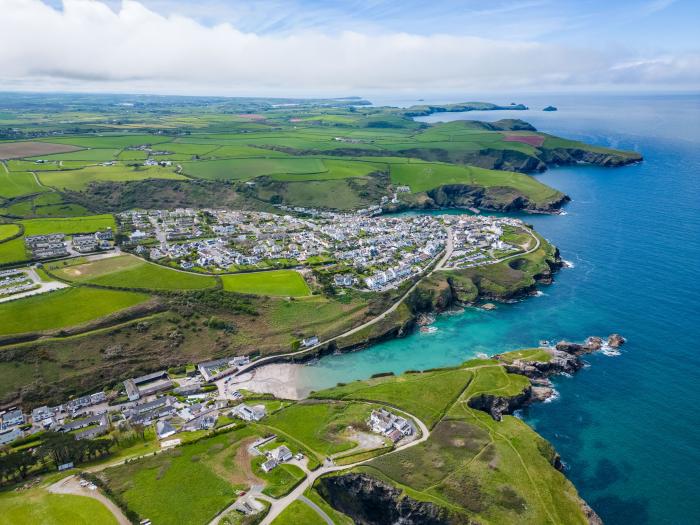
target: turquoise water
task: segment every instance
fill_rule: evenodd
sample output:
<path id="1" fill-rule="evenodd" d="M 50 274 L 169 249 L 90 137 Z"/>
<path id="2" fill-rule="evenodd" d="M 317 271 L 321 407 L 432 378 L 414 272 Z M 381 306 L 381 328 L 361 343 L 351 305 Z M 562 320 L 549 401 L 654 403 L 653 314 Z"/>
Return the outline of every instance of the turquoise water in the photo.
<path id="1" fill-rule="evenodd" d="M 556 446 L 567 466 L 567 475 L 607 524 L 700 524 L 700 498 L 696 497 L 700 478 L 700 418 L 698 414 L 700 378 L 700 96 L 596 97 L 553 97 L 517 99 L 532 105 L 553 103 L 561 110 L 556 113 L 529 112 L 517 114 L 542 130 L 599 144 L 642 151 L 645 163 L 618 169 L 575 167 L 553 169 L 537 178 L 568 193 L 573 199 L 563 216 L 527 216 L 537 229 L 560 248 L 563 257 L 575 265 L 558 273 L 554 285 L 542 287 L 543 295 L 487 312 L 468 309 L 463 314 L 439 317 L 435 334 L 415 334 L 355 353 L 325 358 L 313 366 L 302 367 L 302 382 L 315 389 L 385 371 L 398 372 L 457 363 L 483 352 L 489 354 L 535 344 L 541 339 L 577 339 L 619 331 L 630 340 L 617 358 L 598 355 L 587 358 L 590 365 L 574 377 L 556 379 L 557 400 L 530 408 L 522 417 Z M 514 113 L 469 113 L 466 118 L 497 119 Z M 465 115 L 439 115 L 453 119 Z"/>

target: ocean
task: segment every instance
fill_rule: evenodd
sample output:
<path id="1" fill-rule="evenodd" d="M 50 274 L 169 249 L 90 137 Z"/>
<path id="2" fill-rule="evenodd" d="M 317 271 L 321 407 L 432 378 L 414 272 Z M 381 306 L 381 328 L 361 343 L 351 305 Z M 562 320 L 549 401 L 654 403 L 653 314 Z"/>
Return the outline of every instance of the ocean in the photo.
<path id="1" fill-rule="evenodd" d="M 700 269 L 700 95 L 548 95 L 517 98 L 534 109 L 521 112 L 477 112 L 433 115 L 423 120 L 481 119 L 521 118 L 534 124 L 539 130 L 600 145 L 640 151 L 646 159 L 641 164 L 613 169 L 582 166 L 555 168 L 535 177 L 571 195 L 565 216 L 527 215 L 526 220 L 560 248 L 562 257 L 574 266 L 560 271 L 552 285 L 542 287 L 540 295 L 490 311 L 471 310 L 438 317 L 436 334 L 417 333 L 350 354 L 327 357 L 301 368 L 300 381 L 309 388 L 317 389 L 387 371 L 397 372 L 455 364 L 484 353 L 489 354 L 535 345 L 542 339 L 580 341 L 590 335 L 623 334 L 629 341 L 617 356 L 596 355 L 585 358 L 589 365 L 575 376 L 556 378 L 557 399 L 531 407 L 519 415 L 557 448 L 566 466 L 566 474 L 606 524 L 700 524 L 700 498 L 696 497 L 700 479 Z M 540 109 L 549 103 L 558 107 L 558 112 L 544 113 Z"/>

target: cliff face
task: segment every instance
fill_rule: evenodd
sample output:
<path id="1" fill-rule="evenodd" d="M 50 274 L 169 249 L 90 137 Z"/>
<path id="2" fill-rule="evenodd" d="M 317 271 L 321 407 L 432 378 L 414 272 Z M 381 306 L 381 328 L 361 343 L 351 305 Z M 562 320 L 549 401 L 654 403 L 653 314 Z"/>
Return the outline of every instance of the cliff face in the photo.
<path id="1" fill-rule="evenodd" d="M 318 489 L 322 496 L 336 509 L 349 516 L 358 525 L 384 525 L 391 524 L 414 525 L 453 525 L 474 523 L 462 516 L 457 516 L 447 510 L 432 503 L 419 501 L 402 495 L 402 491 L 387 483 L 363 473 L 350 473 L 341 475 L 319 478 Z"/>
<path id="2" fill-rule="evenodd" d="M 554 199 L 548 202 L 533 202 L 526 198 L 523 194 L 512 188 L 495 186 L 487 187 L 456 184 L 441 186 L 427 192 L 427 199 L 418 202 L 414 207 L 433 208 L 475 208 L 500 212 L 527 211 L 543 213 L 557 213 L 565 203 L 571 201 L 567 195 L 560 194 Z"/>

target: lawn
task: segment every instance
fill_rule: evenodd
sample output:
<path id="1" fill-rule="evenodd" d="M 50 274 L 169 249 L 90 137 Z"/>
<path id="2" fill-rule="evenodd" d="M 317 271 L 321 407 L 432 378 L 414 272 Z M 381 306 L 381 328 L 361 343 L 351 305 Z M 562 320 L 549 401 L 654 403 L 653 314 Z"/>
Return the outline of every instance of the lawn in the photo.
<path id="1" fill-rule="evenodd" d="M 102 317 L 145 301 L 149 298 L 146 294 L 105 290 L 90 288 L 67 288 L 0 304 L 0 319 L 4 320 L 0 326 L 0 335 L 6 335 L 63 328 L 76 325 Z"/>
<path id="2" fill-rule="evenodd" d="M 328 171 L 320 159 L 310 158 L 247 158 L 245 159 L 236 159 L 188 162 L 182 164 L 184 173 L 194 177 L 212 180 L 247 180 L 264 175 L 283 174 L 295 174 L 324 173 Z"/>
<path id="3" fill-rule="evenodd" d="M 174 172 L 172 168 L 166 168 L 158 166 L 148 167 L 134 167 L 119 164 L 111 166 L 92 166 L 76 170 L 40 172 L 39 176 L 42 184 L 60 189 L 79 191 L 84 190 L 90 183 L 107 181 L 118 182 L 125 182 L 151 179 L 182 180 L 187 178 Z"/>
<path id="4" fill-rule="evenodd" d="M 102 259 L 58 270 L 56 275 L 64 279 L 72 281 L 87 282 L 104 286 L 156 290 L 190 290 L 212 288 L 216 286 L 216 279 L 213 277 L 174 270 L 157 264 L 148 262 L 131 255 L 120 256 Z"/>
<path id="5" fill-rule="evenodd" d="M 116 525 L 117 521 L 110 511 L 97 500 L 82 496 L 52 494 L 41 488 L 35 488 L 20 492 L 8 492 L 0 493 L 0 520 L 5 525 Z"/>
<path id="6" fill-rule="evenodd" d="M 325 525 L 326 523 L 324 519 L 313 509 L 305 503 L 299 500 L 295 500 L 288 506 L 272 521 L 272 525 Z"/>
<path id="7" fill-rule="evenodd" d="M 223 284 L 224 290 L 238 293 L 273 296 L 287 296 L 298 297 L 310 295 L 310 290 L 300 273 L 293 270 L 277 270 L 273 271 L 232 274 L 222 275 L 221 278 Z"/>
<path id="8" fill-rule="evenodd" d="M 25 236 L 41 235 L 55 233 L 63 233 L 67 235 L 86 233 L 90 233 L 108 228 L 116 232 L 116 225 L 114 216 L 105 214 L 107 215 L 100 215 L 80 217 L 44 219 L 36 219 L 21 221 L 25 228 Z"/>
<path id="9" fill-rule="evenodd" d="M 179 447 L 173 450 L 105 470 L 101 475 L 110 487 L 128 506 L 143 518 L 151 519 L 155 525 L 200 525 L 208 522 L 236 498 L 235 490 L 246 490 L 249 486 L 236 460 L 240 439 L 253 436 L 249 427 L 239 430 L 204 439 L 192 444 Z"/>
<path id="10" fill-rule="evenodd" d="M 368 405 L 357 403 L 344 403 L 330 402 L 326 403 L 296 404 L 291 406 L 270 416 L 265 420 L 265 424 L 278 429 L 290 435 L 312 450 L 325 456 L 349 450 L 356 446 L 355 442 L 342 438 L 341 434 L 348 426 L 359 427 L 364 425 L 370 414 L 372 407 Z"/>
<path id="11" fill-rule="evenodd" d="M 311 397 L 320 398 L 369 400 L 383 402 L 405 410 L 423 421 L 428 427 L 432 427 L 441 418 L 445 411 L 457 398 L 470 382 L 473 376 L 472 371 L 461 369 L 455 369 L 387 377 L 362 381 L 356 381 L 345 385 L 315 393 Z"/>
<path id="12" fill-rule="evenodd" d="M 0 224 L 0 242 L 11 237 L 19 232 L 20 230 L 19 226 L 15 224 Z"/>

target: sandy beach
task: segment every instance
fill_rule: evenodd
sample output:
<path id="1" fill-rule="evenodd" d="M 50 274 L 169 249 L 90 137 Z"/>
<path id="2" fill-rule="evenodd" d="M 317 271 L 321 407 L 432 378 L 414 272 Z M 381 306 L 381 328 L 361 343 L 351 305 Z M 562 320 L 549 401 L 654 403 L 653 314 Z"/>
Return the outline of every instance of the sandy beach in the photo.
<path id="1" fill-rule="evenodd" d="M 231 384 L 240 389 L 244 389 L 259 393 L 270 393 L 280 398 L 296 400 L 302 399 L 308 395 L 310 389 L 302 387 L 298 384 L 300 365 L 282 363 L 278 364 L 272 364 L 259 367 L 237 378 L 233 379 Z"/>

